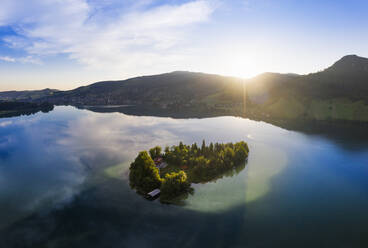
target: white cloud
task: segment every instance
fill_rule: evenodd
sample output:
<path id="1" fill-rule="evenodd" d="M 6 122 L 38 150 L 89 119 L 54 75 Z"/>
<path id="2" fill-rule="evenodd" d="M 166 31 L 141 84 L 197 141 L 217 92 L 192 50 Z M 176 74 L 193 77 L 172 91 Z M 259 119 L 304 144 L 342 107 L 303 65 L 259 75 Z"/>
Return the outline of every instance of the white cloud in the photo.
<path id="1" fill-rule="evenodd" d="M 32 56 L 28 56 L 24 57 L 17 58 L 17 60 L 22 63 L 38 64 L 38 65 L 42 64 L 42 61 L 38 58 L 36 58 Z"/>
<path id="2" fill-rule="evenodd" d="M 0 60 L 2 61 L 9 62 L 14 62 L 17 60 L 15 58 L 7 56 L 0 56 Z"/>
<path id="3" fill-rule="evenodd" d="M 125 4 L 115 0 L 104 1 L 68 0 L 2 0 L 0 14 L 0 25 L 11 25 L 19 35 L 6 37 L 4 41 L 12 48 L 24 49 L 29 55 L 24 61 L 56 54 L 64 54 L 90 68 L 115 72 L 122 74 L 137 73 L 139 68 L 163 68 L 167 65 L 180 62 L 186 55 L 186 50 L 181 44 L 188 41 L 193 25 L 207 21 L 214 9 L 214 5 L 205 0 L 194 0 L 184 3 L 172 5 L 162 5 L 151 7 L 155 4 L 153 0 L 125 1 Z M 18 58 L 11 62 L 21 61 Z"/>
<path id="4" fill-rule="evenodd" d="M 11 125 L 14 123 L 11 121 L 3 121 L 1 122 L 0 123 L 0 127 L 6 127 Z"/>
<path id="5" fill-rule="evenodd" d="M 0 61 L 3 61 L 13 63 L 19 62 L 22 63 L 38 64 L 42 64 L 41 60 L 38 58 L 32 57 L 34 56 L 17 57 L 4 56 L 0 56 Z"/>

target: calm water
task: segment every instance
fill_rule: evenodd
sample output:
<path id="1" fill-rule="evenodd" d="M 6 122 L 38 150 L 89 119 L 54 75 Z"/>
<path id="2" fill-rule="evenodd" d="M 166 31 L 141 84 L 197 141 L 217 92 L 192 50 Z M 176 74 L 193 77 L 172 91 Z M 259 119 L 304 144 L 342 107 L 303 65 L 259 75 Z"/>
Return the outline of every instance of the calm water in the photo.
<path id="1" fill-rule="evenodd" d="M 59 107 L 47 114 L 40 113 L 31 116 L 0 119 L 0 247 L 324 247 L 368 247 L 368 144 L 362 140 L 325 138 L 320 136 L 288 131 L 269 124 L 233 117 L 223 117 L 203 119 L 179 119 L 129 116 L 117 113 L 98 113 L 66 107 Z M 144 200 L 129 188 L 127 178 L 129 165 L 139 151 L 158 145 L 164 146 L 176 144 L 180 141 L 190 144 L 194 142 L 201 143 L 202 139 L 214 142 L 233 142 L 244 140 L 250 145 L 250 156 L 246 167 L 238 173 L 204 185 L 195 185 L 195 194 L 186 199 L 183 206 L 165 205 Z"/>

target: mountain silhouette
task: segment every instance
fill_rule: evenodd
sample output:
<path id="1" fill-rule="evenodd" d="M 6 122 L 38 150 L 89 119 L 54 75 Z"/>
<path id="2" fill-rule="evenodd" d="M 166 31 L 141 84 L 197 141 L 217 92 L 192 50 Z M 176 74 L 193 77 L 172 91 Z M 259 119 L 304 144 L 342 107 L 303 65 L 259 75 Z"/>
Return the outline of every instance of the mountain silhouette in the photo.
<path id="1" fill-rule="evenodd" d="M 58 105 L 90 106 L 123 105 L 134 106 L 138 109 L 144 109 L 144 114 L 149 114 L 194 116 L 199 117 L 204 116 L 233 115 L 266 120 L 309 120 L 332 121 L 349 121 L 368 122 L 368 59 L 354 55 L 346 55 L 329 67 L 321 71 L 305 75 L 270 73 L 264 73 L 251 79 L 243 80 L 238 78 L 194 72 L 179 71 L 157 75 L 138 77 L 125 80 L 99 82 L 67 91 L 46 91 L 47 94 L 36 94 L 32 91 L 13 93 L 0 93 L 0 100 L 23 100 L 40 102 L 45 101 Z M 16 99 L 15 95 L 22 96 Z"/>

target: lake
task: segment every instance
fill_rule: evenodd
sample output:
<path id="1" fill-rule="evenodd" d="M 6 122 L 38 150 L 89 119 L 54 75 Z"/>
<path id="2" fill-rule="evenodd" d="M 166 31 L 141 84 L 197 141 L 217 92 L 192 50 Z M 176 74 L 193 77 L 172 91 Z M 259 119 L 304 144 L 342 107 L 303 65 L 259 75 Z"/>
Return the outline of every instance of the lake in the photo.
<path id="1" fill-rule="evenodd" d="M 0 247 L 368 247 L 368 232 L 366 226 L 368 222 L 368 143 L 364 135 L 356 137 L 352 128 L 345 128 L 333 133 L 342 135 L 318 135 L 287 130 L 267 123 L 234 117 L 219 117 L 199 119 L 176 119 L 170 118 L 126 115 L 121 113 L 100 113 L 68 107 L 56 107 L 53 112 L 17 117 L 0 119 Z M 182 141 L 187 144 L 200 144 L 204 138 L 208 142 L 229 142 L 246 141 L 251 149 L 247 165 L 241 170 L 210 183 L 194 185 L 195 192 L 180 205 L 168 205 L 146 200 L 130 189 L 128 178 L 129 166 L 139 151 L 148 149 L 156 145 L 175 145 Z"/>

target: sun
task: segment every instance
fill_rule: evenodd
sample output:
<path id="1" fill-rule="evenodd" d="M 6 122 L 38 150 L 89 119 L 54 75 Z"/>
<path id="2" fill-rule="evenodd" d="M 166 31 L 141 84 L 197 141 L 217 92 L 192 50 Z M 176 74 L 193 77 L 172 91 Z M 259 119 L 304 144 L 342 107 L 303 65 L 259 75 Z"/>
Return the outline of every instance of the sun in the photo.
<path id="1" fill-rule="evenodd" d="M 237 77 L 242 78 L 250 78 L 255 76 L 263 72 L 263 68 L 260 63 L 260 60 L 255 52 L 251 51 L 246 51 L 242 49 L 238 49 L 235 47 L 231 49 L 229 47 L 223 50 L 216 54 L 216 58 L 210 62 L 214 66 L 213 70 L 218 74 Z"/>
<path id="2" fill-rule="evenodd" d="M 242 78 L 250 78 L 255 76 L 261 73 L 261 71 L 257 62 L 255 59 L 245 56 L 239 56 L 235 55 L 230 58 L 228 58 L 229 64 L 224 67 L 224 74 Z"/>

